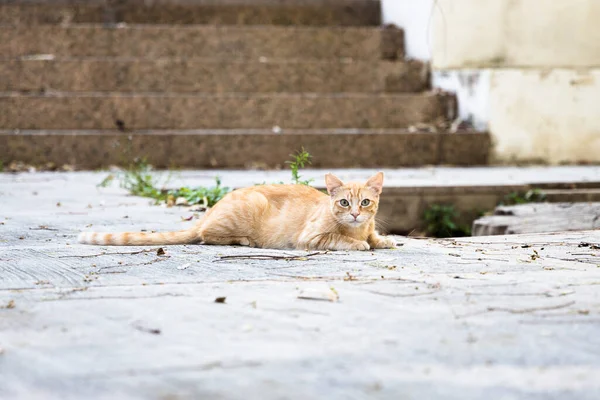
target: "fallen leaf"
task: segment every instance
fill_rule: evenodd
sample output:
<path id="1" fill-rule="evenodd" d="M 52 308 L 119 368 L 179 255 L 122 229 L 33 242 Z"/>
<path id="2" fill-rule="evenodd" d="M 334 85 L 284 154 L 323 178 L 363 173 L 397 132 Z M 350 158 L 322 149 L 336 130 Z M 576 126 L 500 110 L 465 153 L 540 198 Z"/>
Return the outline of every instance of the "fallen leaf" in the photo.
<path id="1" fill-rule="evenodd" d="M 156 256 L 161 256 L 166 254 L 165 250 L 161 247 L 162 248 L 158 248 L 156 254 L 158 255 Z"/>
<path id="2" fill-rule="evenodd" d="M 155 335 L 159 335 L 162 333 L 160 329 L 152 328 L 145 327 L 137 324 L 134 324 L 133 327 L 137 330 L 141 331 L 142 332 L 149 333 Z"/>
<path id="3" fill-rule="evenodd" d="M 298 296 L 298 300 L 299 299 L 336 302 L 338 301 L 339 297 L 338 293 L 332 287 L 328 290 L 308 289 L 302 290 Z"/>
<path id="4" fill-rule="evenodd" d="M 170 195 L 167 197 L 167 201 L 166 203 L 167 207 L 173 207 L 171 206 L 175 205 L 175 200 L 174 196 Z"/>
<path id="5" fill-rule="evenodd" d="M 226 299 L 226 297 L 218 297 L 216 298 L 215 298 L 214 302 L 217 303 L 225 303 Z"/>
<path id="6" fill-rule="evenodd" d="M 182 205 L 189 205 L 189 204 L 186 198 L 182 197 L 178 197 L 175 201 L 175 205 L 179 206 Z"/>
<path id="7" fill-rule="evenodd" d="M 0 306 L 0 309 L 13 309 L 17 306 L 16 305 L 14 300 L 9 300 L 7 304 L 3 306 Z"/>
<path id="8" fill-rule="evenodd" d="M 194 216 L 192 215 L 188 217 L 181 217 L 182 221 L 190 221 L 192 220 Z"/>
<path id="9" fill-rule="evenodd" d="M 346 272 L 346 276 L 344 277 L 344 281 L 351 281 L 356 280 L 355 276 L 351 275 L 350 272 Z"/>
<path id="10" fill-rule="evenodd" d="M 535 260 L 540 258 L 540 257 L 537 251 L 535 250 L 533 250 L 533 254 L 530 256 L 531 260 Z"/>

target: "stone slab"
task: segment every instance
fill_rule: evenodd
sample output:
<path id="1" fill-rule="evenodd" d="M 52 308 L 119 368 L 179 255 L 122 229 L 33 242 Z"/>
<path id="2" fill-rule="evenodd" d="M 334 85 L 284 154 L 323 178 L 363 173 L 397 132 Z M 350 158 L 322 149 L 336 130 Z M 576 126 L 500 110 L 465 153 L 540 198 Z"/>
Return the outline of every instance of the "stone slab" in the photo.
<path id="1" fill-rule="evenodd" d="M 313 155 L 313 167 L 320 168 L 417 166 L 443 164 L 466 165 L 486 165 L 490 147 L 489 135 L 475 132 L 439 133 L 418 132 L 414 133 L 402 130 L 286 130 L 276 133 L 271 130 L 187 131 L 153 131 L 131 132 L 107 131 L 0 131 L 0 140 L 4 144 L 0 149 L 0 159 L 7 165 L 12 161 L 22 161 L 36 166 L 51 162 L 57 165 L 72 164 L 81 169 L 95 169 L 112 165 L 127 165 L 135 159 L 145 158 L 150 163 L 159 168 L 281 168 L 293 153 L 303 148 Z M 456 157 L 463 152 L 465 147 L 478 149 L 464 156 Z M 449 142 L 453 143 L 452 147 L 445 145 Z"/>
<path id="2" fill-rule="evenodd" d="M 539 203 L 497 207 L 492 215 L 479 218 L 473 222 L 473 236 L 502 235 L 529 233 L 543 233 L 600 229 L 600 202 L 584 202 L 582 203 Z"/>
<path id="3" fill-rule="evenodd" d="M 276 126 L 285 129 L 372 128 L 405 128 L 418 123 L 433 123 L 446 121 L 453 113 L 455 104 L 453 95 L 429 92 L 416 94 L 369 94 L 351 93 L 329 94 L 289 94 L 283 93 L 253 94 L 143 93 L 75 93 L 63 92 L 40 94 L 9 93 L 0 93 L 0 129 L 113 129 L 118 127 L 126 130 L 151 129 L 271 129 Z"/>
<path id="4" fill-rule="evenodd" d="M 234 92 L 310 92 L 319 93 L 352 92 L 370 93 L 393 92 L 420 92 L 429 89 L 429 70 L 427 64 L 416 61 L 399 62 L 383 61 L 378 62 L 343 60 L 328 61 L 302 60 L 279 60 L 267 59 L 259 60 L 203 59 L 167 59 L 85 58 L 85 59 L 15 60 L 0 62 L 0 91 L 125 92 L 209 92 L 213 93 Z"/>
<path id="5" fill-rule="evenodd" d="M 0 174 L 0 356 L 0 397 L 6 400 L 40 398 L 121 398 L 125 399 L 196 398 L 250 399 L 360 398 L 531 399 L 597 399 L 599 395 L 600 298 L 598 292 L 600 258 L 596 252 L 578 247 L 581 243 L 600 243 L 599 231 L 439 240 L 398 239 L 398 249 L 360 253 L 338 252 L 308 257 L 306 261 L 224 259 L 220 256 L 305 254 L 231 247 L 173 246 L 166 248 L 166 257 L 155 256 L 156 248 L 105 248 L 73 244 L 79 230 L 180 229 L 190 223 L 180 220 L 190 214 L 186 209 L 155 207 L 116 188 L 95 189 L 98 173 L 38 174 Z M 339 296 L 337 303 L 298 298 L 330 293 L 333 287 Z M 428 170 L 397 172 L 415 181 L 433 173 Z M 371 171 L 337 171 L 342 176 L 364 175 Z M 436 179 L 459 173 L 436 169 Z M 225 304 L 214 303 L 215 298 L 226 296 Z"/>
<path id="6" fill-rule="evenodd" d="M 37 26 L 0 26 L 0 54 L 5 58 L 33 55 L 53 55 L 59 57 L 142 57 L 150 58 L 175 57 L 258 59 L 262 58 L 325 59 L 347 58 L 368 60 L 391 59 L 403 59 L 403 31 L 395 28 L 365 27 L 326 27 L 228 26 L 194 25 L 179 26 L 163 25 L 123 25 L 111 26 L 92 24 L 68 26 L 41 25 Z"/>
<path id="7" fill-rule="evenodd" d="M 7 4 L 0 4 L 0 23 L 29 25 L 34 24 L 105 23 L 204 24 L 245 25 L 278 25 L 345 26 L 380 25 L 381 21 L 380 2 L 375 0 L 227 0 L 196 0 L 192 1 L 164 0 L 150 2 L 141 0 L 77 1 L 62 0 L 58 1 L 39 0 L 31 1 L 12 1 Z"/>

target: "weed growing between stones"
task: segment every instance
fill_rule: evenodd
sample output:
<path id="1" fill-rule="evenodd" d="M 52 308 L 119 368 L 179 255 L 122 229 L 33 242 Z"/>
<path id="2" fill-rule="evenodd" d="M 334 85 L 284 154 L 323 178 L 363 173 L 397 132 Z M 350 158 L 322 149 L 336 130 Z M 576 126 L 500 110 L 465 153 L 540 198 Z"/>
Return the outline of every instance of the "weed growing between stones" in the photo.
<path id="1" fill-rule="evenodd" d="M 200 205 L 205 208 L 212 207 L 232 189 L 222 186 L 219 176 L 215 178 L 215 185 L 211 187 L 181 187 L 177 189 L 165 189 L 169 176 L 161 185 L 161 180 L 150 165 L 143 159 L 134 161 L 126 170 L 117 172 L 109 175 L 98 184 L 99 187 L 107 187 L 115 181 L 119 181 L 119 186 L 133 195 L 154 199 L 157 204 L 165 203 L 169 206 L 176 205 Z M 293 158 L 285 163 L 290 165 L 291 175 L 291 183 L 296 184 L 310 185 L 313 179 L 301 179 L 300 170 L 311 163 L 311 155 L 303 148 L 299 151 L 289 156 Z"/>
<path id="2" fill-rule="evenodd" d="M 289 154 L 293 159 L 285 162 L 285 163 L 290 165 L 291 172 L 292 176 L 292 184 L 298 184 L 309 185 L 314 180 L 310 179 L 306 180 L 301 179 L 301 177 L 299 173 L 300 169 L 305 167 L 306 165 L 310 165 L 312 156 L 303 148 L 295 154 Z"/>
<path id="3" fill-rule="evenodd" d="M 497 205 L 506 205 L 506 206 L 522 204 L 533 203 L 546 202 L 546 194 L 541 190 L 536 188 L 523 192 L 512 192 L 505 196 L 504 199 Z"/>
<path id="4" fill-rule="evenodd" d="M 426 224 L 427 235 L 440 238 L 451 237 L 462 237 L 471 235 L 471 230 L 469 226 L 460 225 L 457 221 L 460 215 L 454 208 L 452 205 L 444 205 L 434 204 L 425 210 L 423 218 Z"/>
<path id="5" fill-rule="evenodd" d="M 215 177 L 215 186 L 209 187 L 183 187 L 172 190 L 165 189 L 168 179 L 161 185 L 159 177 L 156 177 L 152 168 L 145 160 L 139 160 L 131 164 L 129 168 L 123 171 L 108 175 L 98 186 L 103 187 L 110 185 L 113 181 L 117 180 L 120 187 L 126 190 L 133 195 L 150 198 L 155 200 L 157 204 L 161 203 L 165 203 L 170 206 L 177 204 L 186 205 L 201 205 L 206 208 L 211 207 L 218 201 L 228 193 L 232 189 L 222 186 L 219 177 Z"/>

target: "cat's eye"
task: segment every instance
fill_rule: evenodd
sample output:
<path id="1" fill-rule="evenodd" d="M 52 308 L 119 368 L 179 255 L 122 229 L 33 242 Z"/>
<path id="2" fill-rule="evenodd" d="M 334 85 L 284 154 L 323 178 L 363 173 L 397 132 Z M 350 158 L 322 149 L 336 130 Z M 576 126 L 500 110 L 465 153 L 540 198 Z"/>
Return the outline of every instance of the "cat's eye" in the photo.
<path id="1" fill-rule="evenodd" d="M 348 207 L 349 205 L 349 201 L 346 199 L 341 199 L 343 200 L 339 200 L 341 201 L 339 202 L 342 207 Z"/>
<path id="2" fill-rule="evenodd" d="M 370 200 L 368 199 L 363 199 L 361 202 L 361 206 L 365 207 L 369 205 L 370 204 Z"/>

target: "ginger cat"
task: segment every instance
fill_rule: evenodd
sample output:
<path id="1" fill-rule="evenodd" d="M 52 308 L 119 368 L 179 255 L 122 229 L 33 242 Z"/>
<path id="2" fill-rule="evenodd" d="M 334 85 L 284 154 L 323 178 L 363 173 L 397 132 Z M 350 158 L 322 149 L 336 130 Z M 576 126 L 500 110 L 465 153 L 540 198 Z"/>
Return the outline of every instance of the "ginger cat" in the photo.
<path id="1" fill-rule="evenodd" d="M 329 196 L 311 187 L 303 185 L 262 185 L 236 190 L 228 194 L 206 213 L 204 217 L 191 229 L 177 232 L 155 233 L 80 233 L 79 243 L 103 245 L 168 245 L 197 243 L 219 245 L 238 245 L 278 249 L 355 250 L 364 250 L 393 247 L 395 243 L 392 239 L 380 236 L 375 229 L 375 217 L 383 184 L 383 173 L 379 172 L 364 183 L 344 183 L 332 174 L 326 174 L 325 181 Z"/>

